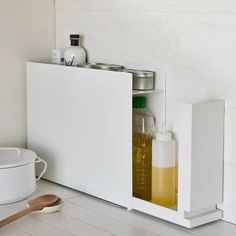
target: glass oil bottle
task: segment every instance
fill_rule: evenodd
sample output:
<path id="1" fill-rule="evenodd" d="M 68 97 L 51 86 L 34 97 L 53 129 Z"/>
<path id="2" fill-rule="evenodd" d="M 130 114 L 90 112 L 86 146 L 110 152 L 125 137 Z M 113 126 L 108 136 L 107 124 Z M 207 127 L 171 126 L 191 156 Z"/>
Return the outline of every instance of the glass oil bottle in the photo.
<path id="1" fill-rule="evenodd" d="M 146 107 L 146 97 L 141 96 L 137 97 L 133 97 L 133 196 L 149 201 L 151 200 L 151 180 L 152 174 L 151 176 L 152 160 L 152 143 L 153 135 L 155 131 L 155 120 L 153 115 Z"/>

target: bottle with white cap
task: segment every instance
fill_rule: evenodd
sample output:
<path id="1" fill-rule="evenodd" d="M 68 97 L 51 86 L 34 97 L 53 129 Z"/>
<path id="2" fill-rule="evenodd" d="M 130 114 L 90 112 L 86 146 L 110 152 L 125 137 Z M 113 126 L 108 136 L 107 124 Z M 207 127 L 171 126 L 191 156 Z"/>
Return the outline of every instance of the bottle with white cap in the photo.
<path id="1" fill-rule="evenodd" d="M 175 204 L 175 182 L 176 184 L 175 177 L 176 166 L 175 147 L 175 140 L 172 139 L 172 134 L 169 132 L 167 132 L 163 129 L 162 133 L 156 133 L 156 137 L 153 141 L 152 146 L 152 202 L 159 205 L 166 207 L 173 207 Z"/>
<path id="2" fill-rule="evenodd" d="M 86 53 L 83 47 L 80 46 L 80 35 L 78 34 L 71 34 L 70 36 L 71 46 L 65 50 L 65 51 L 64 55 L 65 65 L 70 66 L 77 66 L 86 62 Z"/>

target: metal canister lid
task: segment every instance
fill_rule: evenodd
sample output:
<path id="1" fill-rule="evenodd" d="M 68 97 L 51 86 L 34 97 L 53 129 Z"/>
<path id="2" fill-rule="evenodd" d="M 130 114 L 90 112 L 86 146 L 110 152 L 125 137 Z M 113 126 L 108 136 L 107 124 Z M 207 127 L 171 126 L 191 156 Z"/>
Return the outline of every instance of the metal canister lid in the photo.
<path id="1" fill-rule="evenodd" d="M 125 68 L 123 67 L 125 66 L 112 64 L 100 63 L 94 63 L 93 68 L 98 69 L 105 70 L 109 70 L 118 71 Z"/>
<path id="2" fill-rule="evenodd" d="M 130 73 L 132 73 L 134 78 L 150 78 L 150 77 L 154 78 L 155 74 L 155 72 L 146 70 L 141 70 L 129 69 L 126 69 L 122 70 L 122 71 Z"/>
<path id="3" fill-rule="evenodd" d="M 82 63 L 77 65 L 78 67 L 87 68 L 94 68 L 94 64 L 96 63 Z"/>

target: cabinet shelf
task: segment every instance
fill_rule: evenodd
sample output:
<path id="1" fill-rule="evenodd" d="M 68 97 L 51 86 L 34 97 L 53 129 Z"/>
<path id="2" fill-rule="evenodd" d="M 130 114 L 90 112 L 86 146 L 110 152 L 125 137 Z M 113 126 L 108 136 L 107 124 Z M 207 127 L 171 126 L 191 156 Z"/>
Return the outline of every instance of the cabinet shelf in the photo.
<path id="1" fill-rule="evenodd" d="M 133 209 L 155 216 L 164 220 L 172 222 L 176 224 L 181 225 L 187 228 L 192 228 L 208 222 L 214 221 L 221 218 L 223 213 L 219 210 L 214 209 L 216 210 L 209 209 L 209 211 L 201 212 L 198 213 L 190 217 L 184 217 L 184 215 L 181 211 L 163 207 L 147 201 L 145 201 L 141 199 L 133 197 Z"/>

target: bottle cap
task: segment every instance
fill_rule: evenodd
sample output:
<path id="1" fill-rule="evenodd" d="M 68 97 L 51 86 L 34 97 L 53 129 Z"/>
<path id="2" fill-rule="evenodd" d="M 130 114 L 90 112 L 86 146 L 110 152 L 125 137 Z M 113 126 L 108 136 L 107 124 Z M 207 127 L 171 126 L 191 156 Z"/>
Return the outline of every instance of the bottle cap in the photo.
<path id="1" fill-rule="evenodd" d="M 168 141 L 172 139 L 172 133 L 168 132 L 164 132 L 166 133 L 157 133 L 156 136 L 156 140 L 161 141 Z"/>
<path id="2" fill-rule="evenodd" d="M 70 36 L 71 46 L 79 46 L 79 43 L 80 35 L 76 34 L 71 34 Z"/>
<path id="3" fill-rule="evenodd" d="M 133 108 L 145 108 L 146 106 L 146 97 L 142 96 L 136 96 L 138 97 L 133 97 Z"/>
<path id="4" fill-rule="evenodd" d="M 79 39 L 80 37 L 80 35 L 78 34 L 72 34 L 69 36 L 71 37 L 69 38 L 74 40 L 75 39 Z"/>

